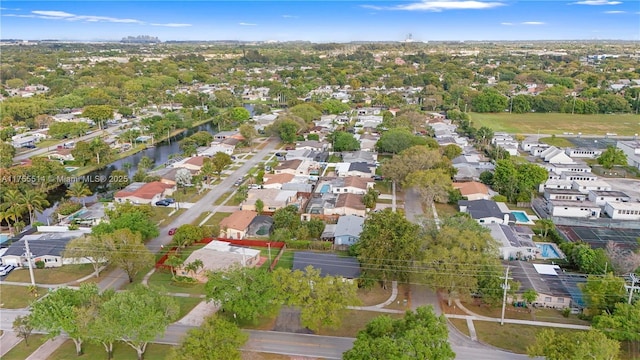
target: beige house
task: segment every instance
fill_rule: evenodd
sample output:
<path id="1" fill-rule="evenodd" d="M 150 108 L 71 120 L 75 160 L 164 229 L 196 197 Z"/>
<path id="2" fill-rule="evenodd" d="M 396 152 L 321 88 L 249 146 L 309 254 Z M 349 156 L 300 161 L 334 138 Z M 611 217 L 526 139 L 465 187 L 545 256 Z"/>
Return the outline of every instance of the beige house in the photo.
<path id="1" fill-rule="evenodd" d="M 229 216 L 225 218 L 219 223 L 220 231 L 220 238 L 243 239 L 246 235 L 249 226 L 253 220 L 257 216 L 257 212 L 253 211 L 245 210 L 241 210 L 233 213 Z"/>
<path id="2" fill-rule="evenodd" d="M 287 174 L 296 175 L 297 173 L 298 168 L 299 168 L 303 161 L 298 159 L 296 160 L 286 160 L 279 163 L 274 169 L 274 173 L 277 174 Z"/>
<path id="3" fill-rule="evenodd" d="M 208 157 L 202 156 L 195 156 L 178 163 L 176 163 L 172 166 L 175 168 L 184 168 L 193 171 L 199 172 L 201 168 L 203 165 L 204 159 Z"/>
<path id="4" fill-rule="evenodd" d="M 129 201 L 135 204 L 153 204 L 163 198 L 172 195 L 176 188 L 177 187 L 157 181 L 148 183 L 138 182 L 132 183 L 123 189 L 115 193 L 114 200 L 121 203 Z"/>
<path id="5" fill-rule="evenodd" d="M 256 211 L 255 203 L 259 198 L 264 204 L 263 212 L 273 212 L 281 208 L 283 208 L 296 202 L 297 196 L 297 191 L 289 190 L 267 189 L 250 189 L 248 192 L 247 199 L 241 204 L 240 209 L 245 210 Z"/>
<path id="6" fill-rule="evenodd" d="M 330 214 L 339 215 L 353 215 L 362 217 L 366 217 L 366 208 L 363 202 L 363 195 L 347 193 L 338 195 L 335 205 L 335 208 L 330 211 Z"/>
<path id="7" fill-rule="evenodd" d="M 225 270 L 233 266 L 250 267 L 256 266 L 260 260 L 260 250 L 243 247 L 234 246 L 227 242 L 221 241 L 212 241 L 202 248 L 197 250 L 190 254 L 188 258 L 184 261 L 185 266 L 196 260 L 200 260 L 203 264 L 203 268 L 198 270 L 197 272 L 184 270 L 184 267 L 177 269 L 177 274 L 183 276 L 188 276 L 196 279 L 201 282 L 207 282 L 207 273 L 212 272 Z"/>
<path id="8" fill-rule="evenodd" d="M 71 152 L 72 152 L 72 149 L 60 148 L 54 151 L 48 155 L 48 158 L 51 159 L 65 161 L 73 161 L 74 157 Z"/>
<path id="9" fill-rule="evenodd" d="M 295 176 L 291 174 L 287 173 L 280 174 L 265 174 L 263 178 L 263 183 L 262 185 L 263 189 L 281 189 L 283 184 L 289 183 Z"/>
<path id="10" fill-rule="evenodd" d="M 491 196 L 490 196 L 488 187 L 480 182 L 473 181 L 469 182 L 457 182 L 452 184 L 454 189 L 459 189 L 462 196 L 466 197 L 468 201 L 479 200 L 490 200 Z"/>

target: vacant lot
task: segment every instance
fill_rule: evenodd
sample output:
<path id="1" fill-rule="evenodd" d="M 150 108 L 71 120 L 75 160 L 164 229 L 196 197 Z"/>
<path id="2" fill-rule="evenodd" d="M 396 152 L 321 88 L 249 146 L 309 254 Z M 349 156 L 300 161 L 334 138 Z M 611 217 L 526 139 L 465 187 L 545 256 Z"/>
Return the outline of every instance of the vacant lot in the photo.
<path id="1" fill-rule="evenodd" d="M 611 114 L 577 115 L 558 113 L 538 113 L 516 114 L 502 113 L 488 114 L 472 113 L 471 117 L 474 127 L 478 128 L 483 126 L 487 126 L 495 131 L 500 131 L 518 134 L 562 134 L 566 132 L 571 132 L 577 135 L 580 131 L 584 135 L 603 135 L 607 133 L 615 133 L 619 135 L 627 135 L 631 136 L 638 132 L 638 128 L 640 124 L 640 117 L 629 114 Z"/>
<path id="2" fill-rule="evenodd" d="M 83 264 L 79 265 L 65 265 L 61 267 L 40 269 L 33 269 L 35 282 L 41 284 L 60 284 L 72 282 L 93 273 L 93 267 L 89 264 Z M 11 282 L 30 282 L 30 275 L 28 269 L 16 269 L 6 277 L 6 281 Z"/>

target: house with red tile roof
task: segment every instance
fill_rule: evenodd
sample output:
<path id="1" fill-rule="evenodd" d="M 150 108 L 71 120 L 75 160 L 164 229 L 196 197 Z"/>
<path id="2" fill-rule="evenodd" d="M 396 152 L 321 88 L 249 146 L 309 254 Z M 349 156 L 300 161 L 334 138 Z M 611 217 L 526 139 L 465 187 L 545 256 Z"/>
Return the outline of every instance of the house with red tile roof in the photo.
<path id="1" fill-rule="evenodd" d="M 233 213 L 229 216 L 225 218 L 219 223 L 220 231 L 220 237 L 224 238 L 237 239 L 242 239 L 246 236 L 249 226 L 254 219 L 257 215 L 257 211 L 240 210 Z"/>
<path id="2" fill-rule="evenodd" d="M 123 189 L 115 193 L 114 200 L 121 203 L 129 201 L 135 204 L 154 204 L 158 201 L 167 196 L 169 196 L 175 191 L 176 187 L 159 181 L 149 182 L 150 183 L 136 182 L 132 183 Z"/>
<path id="3" fill-rule="evenodd" d="M 473 201 L 474 200 L 482 200 L 480 199 L 488 200 L 491 198 L 488 187 L 480 182 L 473 181 L 469 182 L 457 182 L 452 184 L 454 189 L 460 189 L 461 195 L 467 198 L 467 200 Z"/>

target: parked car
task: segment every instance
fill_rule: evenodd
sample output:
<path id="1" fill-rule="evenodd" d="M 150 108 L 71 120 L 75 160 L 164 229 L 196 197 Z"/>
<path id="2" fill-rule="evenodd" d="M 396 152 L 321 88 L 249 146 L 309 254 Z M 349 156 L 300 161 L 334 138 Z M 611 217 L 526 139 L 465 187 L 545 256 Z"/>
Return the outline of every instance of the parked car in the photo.
<path id="1" fill-rule="evenodd" d="M 163 199 L 158 201 L 154 204 L 157 206 L 169 206 L 171 204 L 167 199 Z"/>
<path id="2" fill-rule="evenodd" d="M 249 189 L 261 189 L 262 187 L 261 185 L 257 184 L 251 184 L 250 186 L 249 184 Z"/>
<path id="3" fill-rule="evenodd" d="M 166 199 L 162 199 L 169 202 L 169 204 L 171 204 L 175 203 L 175 199 L 171 198 L 164 198 Z"/>
<path id="4" fill-rule="evenodd" d="M 236 186 L 240 186 L 244 180 L 244 178 L 240 178 L 236 180 L 233 185 Z"/>
<path id="5" fill-rule="evenodd" d="M 33 149 L 37 148 L 36 147 L 36 146 L 31 144 L 28 144 L 26 145 L 21 146 L 24 148 Z"/>
<path id="6" fill-rule="evenodd" d="M 10 264 L 6 264 L 8 265 L 1 265 L 0 268 L 0 276 L 4 276 L 8 275 L 11 271 L 15 269 L 15 266 Z"/>
<path id="7" fill-rule="evenodd" d="M 373 175 L 372 178 L 373 180 L 378 181 L 384 180 L 384 177 L 380 175 Z"/>
<path id="8" fill-rule="evenodd" d="M 173 236 L 176 232 L 177 228 L 172 228 L 168 231 L 168 235 Z"/>

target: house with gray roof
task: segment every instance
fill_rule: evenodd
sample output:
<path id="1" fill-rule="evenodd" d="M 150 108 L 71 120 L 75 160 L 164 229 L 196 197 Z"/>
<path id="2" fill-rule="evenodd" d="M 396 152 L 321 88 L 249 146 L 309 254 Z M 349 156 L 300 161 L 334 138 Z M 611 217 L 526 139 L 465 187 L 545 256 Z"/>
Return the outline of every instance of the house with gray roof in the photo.
<path id="1" fill-rule="evenodd" d="M 27 235 L 22 237 L 19 241 L 12 243 L 2 257 L 2 265 L 10 264 L 19 267 L 28 267 L 29 260 L 26 253 L 26 248 L 25 241 L 28 241 L 30 251 L 32 255 L 31 260 L 34 267 L 36 262 L 43 261 L 46 267 L 60 267 L 65 264 L 74 263 L 83 263 L 77 259 L 63 259 L 62 255 L 68 242 L 73 239 L 85 235 L 84 231 L 69 231 L 62 233 L 51 233 Z"/>
<path id="2" fill-rule="evenodd" d="M 587 275 L 565 273 L 558 265 L 539 264 L 523 261 L 508 262 L 511 269 L 510 276 L 521 284 L 520 288 L 517 292 L 518 296 L 528 289 L 534 289 L 538 295 L 532 305 L 549 308 L 563 309 L 568 307 L 582 309 L 585 305 L 580 285 L 586 283 L 587 279 Z"/>
<path id="3" fill-rule="evenodd" d="M 359 240 L 362 229 L 364 222 L 364 218 L 359 216 L 351 215 L 339 216 L 336 226 L 334 234 L 334 245 L 345 245 L 350 246 L 354 244 Z"/>
<path id="4" fill-rule="evenodd" d="M 465 200 L 457 201 L 461 212 L 467 213 L 480 224 L 490 224 L 494 223 L 499 224 L 507 224 L 510 222 L 515 222 L 515 216 L 510 213 L 504 213 L 494 200 L 479 200 L 469 201 Z"/>
<path id="5" fill-rule="evenodd" d="M 536 258 L 538 253 L 538 249 L 532 239 L 533 238 L 517 233 L 511 226 L 493 223 L 489 224 L 484 224 L 483 226 L 489 229 L 493 238 L 497 241 L 501 259 L 506 260 L 512 260 L 516 259 L 521 260 L 531 260 Z"/>

